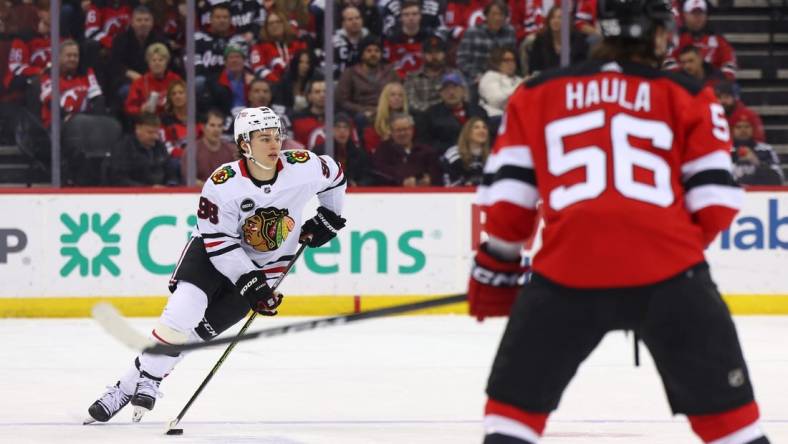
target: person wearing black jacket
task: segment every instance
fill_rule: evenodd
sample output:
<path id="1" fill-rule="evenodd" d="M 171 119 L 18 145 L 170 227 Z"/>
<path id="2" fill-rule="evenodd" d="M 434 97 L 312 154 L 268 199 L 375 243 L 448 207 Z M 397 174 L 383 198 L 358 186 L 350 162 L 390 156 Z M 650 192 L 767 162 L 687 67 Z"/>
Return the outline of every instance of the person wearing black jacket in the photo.
<path id="1" fill-rule="evenodd" d="M 449 73 L 442 78 L 440 92 L 441 102 L 428 108 L 419 121 L 421 126 L 417 132 L 423 143 L 432 147 L 441 155 L 450 147 L 456 144 L 463 126 L 470 117 L 478 117 L 487 122 L 488 118 L 486 111 L 478 105 L 465 101 L 466 89 L 462 77 L 456 73 Z"/>
<path id="2" fill-rule="evenodd" d="M 117 186 L 163 186 L 168 184 L 173 176 L 174 166 L 170 164 L 170 157 L 164 144 L 158 139 L 158 135 L 161 122 L 155 114 L 143 113 L 136 119 L 134 133 L 129 135 L 113 150 L 110 169 L 109 182 Z"/>
<path id="3" fill-rule="evenodd" d="M 367 154 L 353 139 L 352 134 L 354 130 L 351 117 L 347 114 L 341 112 L 336 114 L 334 124 L 334 152 L 332 157 L 338 161 L 343 166 L 344 172 L 350 186 L 365 186 L 372 185 L 372 181 L 369 175 L 371 164 Z M 314 147 L 313 152 L 319 155 L 325 154 L 325 142 Z"/>

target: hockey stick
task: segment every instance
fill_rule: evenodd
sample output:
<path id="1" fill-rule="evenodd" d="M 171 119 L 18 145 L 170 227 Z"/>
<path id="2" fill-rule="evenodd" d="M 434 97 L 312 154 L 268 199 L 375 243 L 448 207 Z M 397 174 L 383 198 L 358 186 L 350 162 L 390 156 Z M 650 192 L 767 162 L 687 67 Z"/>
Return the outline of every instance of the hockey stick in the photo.
<path id="1" fill-rule="evenodd" d="M 93 316 L 109 334 L 133 350 L 150 354 L 172 354 L 222 345 L 238 341 L 252 340 L 261 337 L 274 337 L 297 332 L 341 325 L 353 322 L 399 314 L 424 309 L 463 302 L 467 300 L 467 294 L 457 294 L 448 296 L 361 312 L 311 320 L 260 330 L 231 338 L 220 338 L 205 342 L 201 342 L 172 345 L 164 344 L 152 341 L 132 328 L 114 307 L 110 304 L 98 304 L 94 307 Z"/>
<path id="2" fill-rule="evenodd" d="M 182 409 L 175 419 L 168 424 L 167 434 L 181 434 L 182 430 L 178 429 L 174 429 L 183 418 L 191 406 L 219 369 L 225 360 L 257 316 L 258 312 L 254 310 L 235 337 L 231 338 L 229 345 L 197 389 Z M 286 266 L 285 269 L 271 287 L 272 291 L 276 290 L 307 246 L 307 242 L 303 242 L 293 257 Z"/>

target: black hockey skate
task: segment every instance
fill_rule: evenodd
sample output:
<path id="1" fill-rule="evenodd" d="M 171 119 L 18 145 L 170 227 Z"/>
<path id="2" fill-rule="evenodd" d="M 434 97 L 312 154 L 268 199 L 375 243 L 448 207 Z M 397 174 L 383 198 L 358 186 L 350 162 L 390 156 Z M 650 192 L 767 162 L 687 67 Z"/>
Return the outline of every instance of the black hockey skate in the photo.
<path id="1" fill-rule="evenodd" d="M 107 422 L 113 417 L 124 407 L 129 403 L 131 396 L 123 392 L 120 387 L 120 381 L 113 386 L 109 386 L 107 391 L 89 407 L 88 411 L 90 418 L 86 419 L 82 424 L 89 424 L 96 421 L 103 422 Z"/>
<path id="2" fill-rule="evenodd" d="M 130 401 L 134 408 L 134 410 L 132 418 L 133 422 L 138 422 L 143 418 L 144 414 L 153 409 L 157 398 L 163 396 L 159 390 L 159 386 L 161 382 L 161 378 L 154 377 L 143 371 L 140 375 L 137 381 L 136 390 Z"/>

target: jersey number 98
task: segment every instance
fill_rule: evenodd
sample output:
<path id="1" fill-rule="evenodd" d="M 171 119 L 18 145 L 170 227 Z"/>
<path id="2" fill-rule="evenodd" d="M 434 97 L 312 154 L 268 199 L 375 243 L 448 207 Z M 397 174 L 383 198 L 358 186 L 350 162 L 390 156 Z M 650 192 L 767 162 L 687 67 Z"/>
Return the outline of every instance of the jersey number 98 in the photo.
<path id="1" fill-rule="evenodd" d="M 208 199 L 204 197 L 200 197 L 198 210 L 197 214 L 200 219 L 205 219 L 209 221 L 213 224 L 218 224 L 218 207 Z"/>

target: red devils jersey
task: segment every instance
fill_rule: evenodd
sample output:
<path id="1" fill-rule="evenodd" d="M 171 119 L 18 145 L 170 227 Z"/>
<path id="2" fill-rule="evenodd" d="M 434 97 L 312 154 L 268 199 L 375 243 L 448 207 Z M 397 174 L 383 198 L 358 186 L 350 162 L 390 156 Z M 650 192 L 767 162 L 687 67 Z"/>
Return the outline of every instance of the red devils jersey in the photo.
<path id="1" fill-rule="evenodd" d="M 413 36 L 409 36 L 403 33 L 401 29 L 396 29 L 384 40 L 384 47 L 385 57 L 388 62 L 392 63 L 400 78 L 404 78 L 408 73 L 418 70 L 421 66 L 423 62 L 422 45 L 425 40 L 433 34 L 422 27 L 417 34 Z"/>
<path id="2" fill-rule="evenodd" d="M 533 269 L 561 285 L 579 288 L 603 288 L 637 286 L 660 282 L 703 260 L 703 248 L 731 222 L 743 199 L 743 193 L 734 183 L 731 175 L 730 134 L 724 111 L 710 89 L 680 77 L 639 64 L 593 61 L 536 77 L 517 90 L 508 103 L 495 148 L 485 167 L 485 177 L 477 198 L 487 212 L 486 229 L 489 235 L 509 242 L 521 242 L 528 238 L 534 228 L 537 200 L 542 199 L 545 225 L 542 235 L 542 247 L 534 258 Z"/>
<path id="3" fill-rule="evenodd" d="M 722 71 L 726 78 L 734 80 L 736 76 L 737 64 L 735 53 L 732 46 L 722 35 L 709 32 L 694 34 L 685 29 L 678 36 L 674 36 L 674 40 L 673 44 L 674 48 L 670 56 L 665 62 L 666 68 L 678 69 L 679 67 L 677 62 L 679 53 L 685 46 L 692 45 L 699 49 L 704 60 Z"/>
<path id="4" fill-rule="evenodd" d="M 19 76 L 37 76 L 41 74 L 51 60 L 51 49 L 50 40 L 48 35 L 37 35 L 27 40 L 17 38 L 13 40 L 11 46 L 8 63 L 9 70 L 6 74 L 4 81 L 5 87 L 9 86 L 14 77 Z"/>
<path id="5" fill-rule="evenodd" d="M 282 77 L 292 59 L 299 51 L 307 49 L 306 43 L 299 40 L 293 40 L 289 44 L 285 44 L 277 42 L 263 42 L 256 45 L 252 48 L 250 55 L 250 62 L 252 69 L 256 76 L 273 82 L 278 82 Z"/>
<path id="6" fill-rule="evenodd" d="M 97 1 L 93 0 L 86 13 L 85 24 L 85 37 L 100 42 L 103 47 L 107 48 L 111 48 L 114 37 L 118 34 L 126 30 L 129 24 L 131 15 L 131 7 L 124 1 Z"/>
<path id="7" fill-rule="evenodd" d="M 97 81 L 92 68 L 88 68 L 86 74 L 66 75 L 62 75 L 60 79 L 60 105 L 63 113 L 60 117 L 65 118 L 67 114 L 87 111 L 89 100 L 103 94 Z M 52 83 L 48 73 L 42 78 L 40 99 L 42 103 L 41 111 L 43 124 L 48 127 L 51 119 L 50 104 L 52 89 Z"/>

